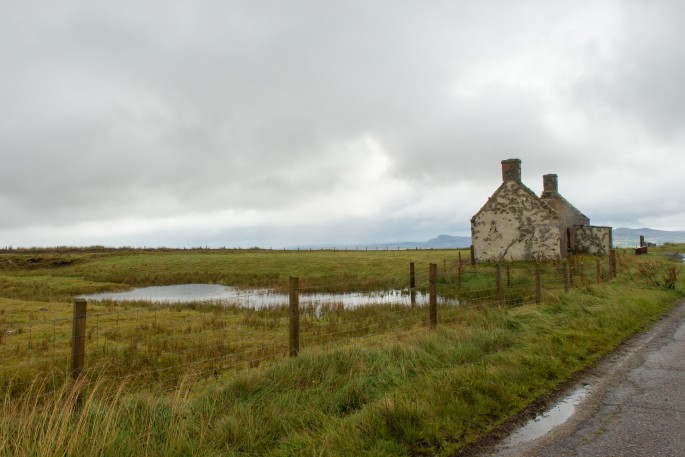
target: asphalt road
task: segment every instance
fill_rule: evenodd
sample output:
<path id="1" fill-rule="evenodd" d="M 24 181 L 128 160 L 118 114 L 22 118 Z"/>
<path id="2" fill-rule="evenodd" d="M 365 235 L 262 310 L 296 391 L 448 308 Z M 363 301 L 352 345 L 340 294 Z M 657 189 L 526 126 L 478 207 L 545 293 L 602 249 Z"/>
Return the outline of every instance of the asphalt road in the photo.
<path id="1" fill-rule="evenodd" d="M 518 456 L 599 456 L 603 457 L 624 456 L 685 456 L 685 299 L 670 314 L 659 321 L 648 331 L 623 346 L 593 370 L 576 385 L 568 387 L 569 392 L 586 385 L 587 393 L 568 420 L 536 440 L 510 445 L 506 438 L 480 451 L 476 455 L 505 457 Z"/>

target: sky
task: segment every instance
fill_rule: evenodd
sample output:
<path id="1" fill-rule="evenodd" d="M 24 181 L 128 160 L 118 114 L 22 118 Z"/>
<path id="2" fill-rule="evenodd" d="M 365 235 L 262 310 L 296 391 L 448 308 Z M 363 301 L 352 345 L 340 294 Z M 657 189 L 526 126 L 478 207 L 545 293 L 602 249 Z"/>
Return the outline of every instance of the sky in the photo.
<path id="1" fill-rule="evenodd" d="M 470 235 L 470 219 L 500 184 L 502 159 L 521 158 L 523 182 L 539 195 L 543 174 L 557 173 L 560 192 L 597 225 L 685 230 L 685 27 L 685 2 L 678 0 L 469 1 L 417 0 L 243 0 L 151 0 L 85 1 L 0 0 L 0 246 L 143 246 L 278 247 L 326 243 L 357 244 L 398 241 L 425 241 L 440 234 Z"/>

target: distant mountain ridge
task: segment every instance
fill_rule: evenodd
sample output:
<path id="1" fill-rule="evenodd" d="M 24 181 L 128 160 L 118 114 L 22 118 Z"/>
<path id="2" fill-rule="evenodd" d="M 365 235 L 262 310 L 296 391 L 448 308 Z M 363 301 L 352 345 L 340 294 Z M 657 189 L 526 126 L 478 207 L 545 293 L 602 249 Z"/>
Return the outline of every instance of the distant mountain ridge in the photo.
<path id="1" fill-rule="evenodd" d="M 311 245 L 303 245 L 292 247 L 296 249 L 322 249 L 361 250 L 368 249 L 372 250 L 415 249 L 447 249 L 468 248 L 471 244 L 471 238 L 467 236 L 455 236 L 442 234 L 427 241 L 421 242 L 404 241 L 400 242 L 367 243 L 353 244 L 336 244 L 332 243 Z M 685 243 L 685 231 L 669 231 L 646 228 L 635 229 L 627 228 L 615 228 L 613 232 L 613 242 L 615 247 L 634 247 L 639 245 L 640 234 L 645 236 L 645 241 L 658 244 L 669 243 Z"/>
<path id="2" fill-rule="evenodd" d="M 470 246 L 471 242 L 471 237 L 444 235 L 440 235 L 425 242 L 406 241 L 398 242 L 367 243 L 351 244 L 336 244 L 332 243 L 309 245 L 302 245 L 291 247 L 289 249 L 330 249 L 353 250 L 362 250 L 366 249 L 375 250 L 412 249 L 447 249 L 466 248 Z"/>
<path id="3" fill-rule="evenodd" d="M 614 245 L 618 247 L 633 247 L 639 245 L 639 240 L 641 235 L 645 236 L 645 241 L 657 244 L 672 243 L 685 243 L 685 231 L 669 231 L 646 228 L 630 229 L 632 228 L 618 228 L 613 230 L 613 237 Z"/>
<path id="4" fill-rule="evenodd" d="M 429 240 L 423 243 L 423 247 L 430 248 L 465 248 L 470 246 L 471 242 L 471 237 L 465 236 L 460 236 L 440 235 L 437 237 Z"/>

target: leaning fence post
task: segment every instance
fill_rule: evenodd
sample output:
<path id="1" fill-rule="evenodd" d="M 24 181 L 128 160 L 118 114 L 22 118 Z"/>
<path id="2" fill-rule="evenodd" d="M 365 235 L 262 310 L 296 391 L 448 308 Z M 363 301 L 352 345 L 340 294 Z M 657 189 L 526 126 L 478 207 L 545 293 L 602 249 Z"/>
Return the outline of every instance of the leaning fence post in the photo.
<path id="1" fill-rule="evenodd" d="M 501 265 L 497 263 L 496 268 L 496 293 L 497 299 L 499 306 L 503 306 L 503 297 L 502 286 L 501 269 Z"/>
<path id="2" fill-rule="evenodd" d="M 87 301 L 82 298 L 76 298 L 73 303 L 72 341 L 72 353 L 71 376 L 73 380 L 77 380 L 84 368 L 85 356 L 86 323 L 87 305 Z"/>
<path id="3" fill-rule="evenodd" d="M 289 352 L 290 357 L 294 357 L 298 355 L 299 351 L 299 277 L 290 277 L 289 297 L 290 311 L 289 321 L 290 325 Z"/>
<path id="4" fill-rule="evenodd" d="M 564 291 L 567 292 L 569 291 L 569 279 L 568 264 L 565 260 L 562 265 L 563 280 L 564 286 Z"/>
<path id="5" fill-rule="evenodd" d="M 538 261 L 535 265 L 535 270 L 536 292 L 536 304 L 541 304 L 541 271 L 540 262 Z"/>
<path id="6" fill-rule="evenodd" d="M 430 263 L 429 268 L 429 326 L 431 329 L 435 329 L 437 325 L 437 286 L 436 282 L 437 272 L 437 264 Z"/>

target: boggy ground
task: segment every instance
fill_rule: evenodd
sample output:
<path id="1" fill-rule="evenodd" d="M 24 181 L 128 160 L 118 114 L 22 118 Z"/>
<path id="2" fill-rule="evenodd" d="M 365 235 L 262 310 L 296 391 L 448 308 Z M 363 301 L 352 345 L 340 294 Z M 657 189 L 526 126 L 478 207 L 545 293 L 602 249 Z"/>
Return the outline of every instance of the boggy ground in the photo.
<path id="1" fill-rule="evenodd" d="M 0 424 L 0 453 L 7 455 L 382 455 L 449 455 L 474 442 L 582 370 L 669 311 L 683 293 L 681 283 L 669 290 L 663 280 L 671 265 L 653 257 L 619 256 L 619 278 L 595 284 L 579 275 L 568 293 L 557 287 L 545 290 L 540 306 L 529 300 L 459 308 L 433 331 L 427 331 L 423 320 L 409 326 L 387 327 L 381 332 L 336 341 L 333 345 L 304 347 L 299 356 L 228 373 L 214 372 L 198 377 L 191 370 L 172 385 L 123 377 L 112 383 L 112 378 L 90 373 L 80 391 L 65 383 L 56 386 L 38 382 L 19 392 L 5 391 Z M 65 285 L 73 293 L 86 283 L 120 285 L 151 282 L 178 278 L 191 268 L 199 279 L 198 263 L 209 267 L 210 275 L 249 274 L 246 260 L 218 255 L 210 260 L 199 253 L 184 258 L 182 253 L 156 253 L 149 258 L 138 252 L 110 256 L 97 254 L 69 265 L 4 271 L 4 277 L 16 287 L 5 289 L 15 302 L 44 307 L 64 305 Z M 329 253 L 310 260 L 318 262 L 319 278 L 352 278 L 368 263 L 386 282 L 406 281 L 406 263 L 416 252 L 366 258 L 349 253 Z M 255 276 L 282 281 L 270 266 L 283 261 L 282 253 L 252 253 L 264 259 Z M 310 268 L 307 258 L 290 253 L 291 271 L 301 275 Z M 424 263 L 456 252 L 448 251 L 426 254 Z M 74 409 L 74 394 L 82 392 L 82 407 Z M 440 286 L 447 291 L 455 283 L 445 280 Z M 339 265 L 359 268 L 353 274 Z M 243 268 L 228 267 L 233 260 Z M 182 332 L 171 341 L 188 337 Z M 43 284 L 39 277 L 53 278 Z M 30 294 L 35 302 L 23 301 Z M 487 289 L 484 279 L 478 286 Z"/>

